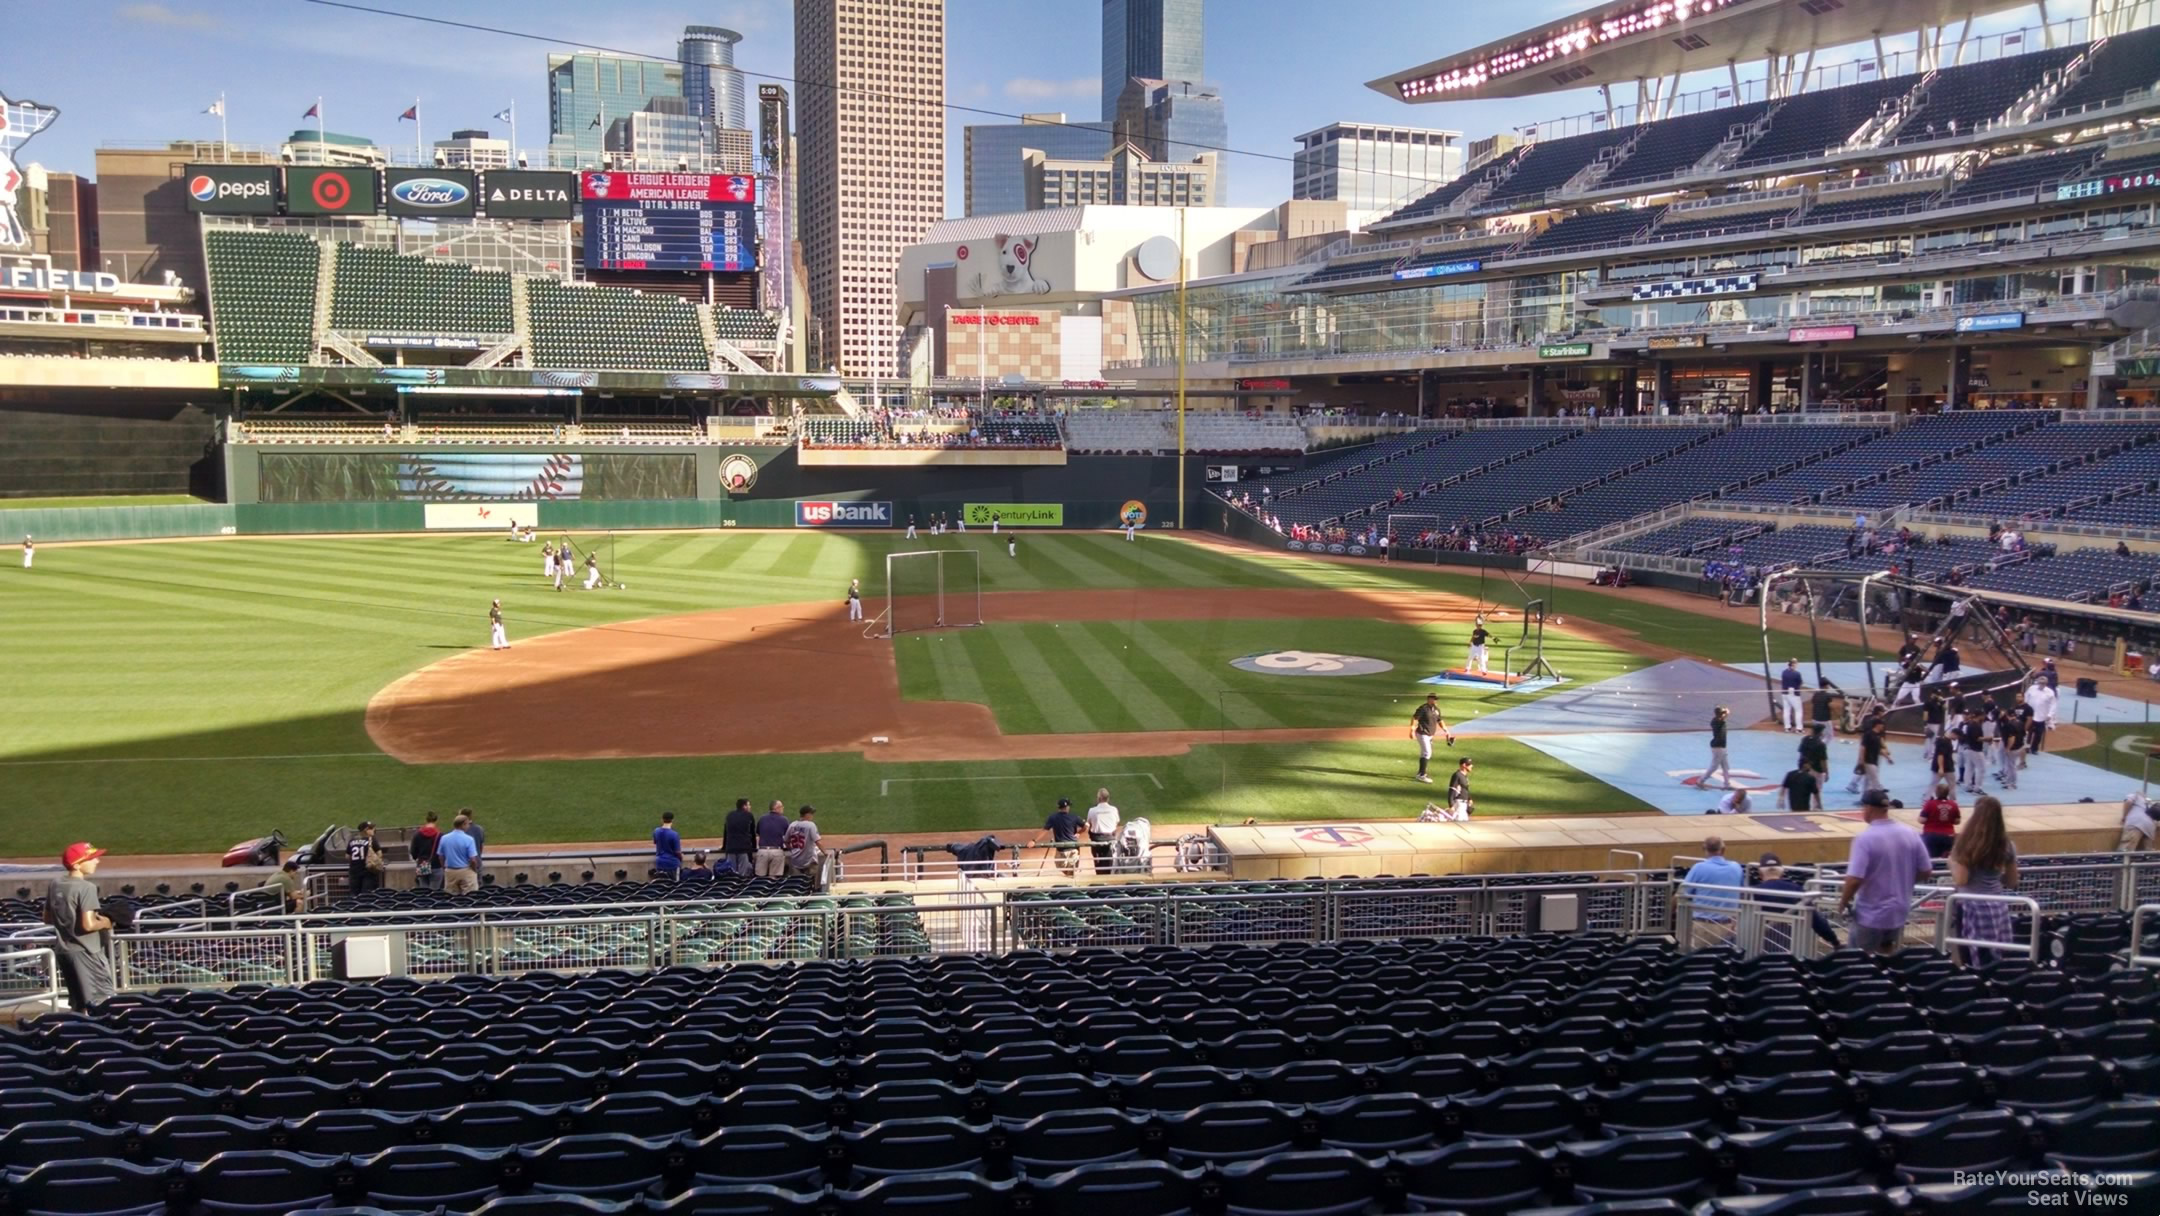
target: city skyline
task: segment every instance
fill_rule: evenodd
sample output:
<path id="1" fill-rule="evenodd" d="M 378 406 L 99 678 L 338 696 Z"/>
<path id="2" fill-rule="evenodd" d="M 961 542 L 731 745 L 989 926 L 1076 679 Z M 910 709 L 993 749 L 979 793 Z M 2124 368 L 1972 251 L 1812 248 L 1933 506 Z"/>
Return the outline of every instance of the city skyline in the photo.
<path id="1" fill-rule="evenodd" d="M 473 0 L 458 7 L 458 19 L 558 39 L 550 41 L 458 30 L 278 0 L 149 0 L 137 3 L 28 6 L 18 14 L 17 40 L 28 48 L 96 47 L 99 73 L 132 82 L 127 90 L 96 89 L 69 55 L 26 54 L 7 69 L 8 90 L 58 108 L 62 116 L 38 140 L 32 159 L 54 170 L 89 175 L 98 144 L 218 138 L 220 118 L 203 113 L 222 93 L 233 140 L 275 148 L 321 94 L 328 129 L 371 138 L 389 149 L 412 147 L 413 128 L 396 117 L 418 97 L 428 143 L 469 127 L 509 134 L 492 116 L 516 103 L 520 146 L 540 164 L 547 145 L 546 57 L 585 47 L 631 50 L 672 62 L 685 25 L 717 25 L 742 33 L 735 62 L 750 84 L 781 83 L 797 98 L 790 7 L 779 0 L 726 0 L 716 4 L 626 3 L 595 10 L 563 0 Z M 1405 106 L 1364 87 L 1364 80 L 1587 7 L 1575 0 L 1438 10 L 1423 0 L 1358 0 L 1356 20 L 1312 23 L 1286 0 L 1249 0 L 1214 13 L 1206 35 L 1206 72 L 1232 106 L 1232 152 L 1225 156 L 1232 205 L 1263 206 L 1290 198 L 1296 135 L 1336 121 L 1460 129 L 1469 140 L 1586 111 L 1596 94 L 1580 92 L 1512 100 Z M 1016 122 L 1022 113 L 1065 110 L 1073 121 L 1091 120 L 1100 95 L 1101 0 L 1049 0 L 1029 7 L 949 0 L 947 22 L 946 198 L 948 215 L 962 214 L 965 125 Z M 2037 10 L 2029 6 L 1975 23 L 1976 34 L 2037 24 Z M 1318 67 L 1297 70 L 1296 87 L 1284 87 L 1285 55 Z"/>

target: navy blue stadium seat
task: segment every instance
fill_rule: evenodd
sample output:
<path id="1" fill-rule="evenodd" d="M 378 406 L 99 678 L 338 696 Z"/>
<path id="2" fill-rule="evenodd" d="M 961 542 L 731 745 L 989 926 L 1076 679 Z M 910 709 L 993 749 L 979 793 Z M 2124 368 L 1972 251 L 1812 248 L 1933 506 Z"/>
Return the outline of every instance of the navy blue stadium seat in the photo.
<path id="1" fill-rule="evenodd" d="M 1522 1141 L 1493 1140 L 1461 1142 L 1423 1153 L 1404 1154 L 1391 1160 L 1391 1172 L 1400 1173 L 1402 1191 L 1414 1211 L 1457 1211 L 1474 1214 L 1503 1213 L 1534 1207 L 1546 1198 L 1552 1175 L 1550 1159 Z"/>

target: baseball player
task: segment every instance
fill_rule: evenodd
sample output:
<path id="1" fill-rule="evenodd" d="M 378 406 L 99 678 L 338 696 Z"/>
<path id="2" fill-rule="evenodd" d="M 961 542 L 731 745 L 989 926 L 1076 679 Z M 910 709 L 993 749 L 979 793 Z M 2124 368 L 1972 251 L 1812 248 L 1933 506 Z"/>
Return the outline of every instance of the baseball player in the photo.
<path id="1" fill-rule="evenodd" d="M 999 534 L 1001 523 L 1001 514 L 993 511 L 992 516 L 992 531 L 993 535 Z"/>
<path id="2" fill-rule="evenodd" d="M 1128 542 L 1133 542 L 1136 538 L 1137 521 L 1134 517 L 1128 514 L 1124 520 L 1124 527 L 1125 537 Z"/>
<path id="3" fill-rule="evenodd" d="M 1783 728 L 1787 733 L 1800 733 L 1802 716 L 1802 690 L 1804 686 L 1804 678 L 1795 659 L 1789 659 L 1787 667 L 1780 673 L 1780 702 L 1782 710 Z"/>
<path id="4" fill-rule="evenodd" d="M 963 534 L 966 532 L 966 526 L 965 513 L 964 511 L 955 516 L 956 528 L 957 532 Z"/>
<path id="5" fill-rule="evenodd" d="M 1432 780 L 1427 770 L 1432 750 L 1432 739 L 1436 733 L 1445 735 L 1448 745 L 1453 746 L 1454 738 L 1446 723 L 1438 702 L 1437 694 L 1428 694 L 1425 702 L 1414 711 L 1410 736 L 1417 742 L 1419 750 L 1419 764 L 1415 780 L 1429 784 Z"/>
<path id="6" fill-rule="evenodd" d="M 503 612 L 498 598 L 491 601 L 489 613 L 491 649 L 498 650 L 510 648 L 506 636 Z"/>
<path id="7" fill-rule="evenodd" d="M 1484 620 L 1481 615 L 1475 621 L 1468 650 L 1467 669 L 1482 674 L 1488 673 L 1487 645 L 1488 632 L 1484 624 Z"/>
<path id="8" fill-rule="evenodd" d="M 34 560 L 34 542 L 31 536 L 26 534 L 22 548 L 22 565 L 25 570 L 32 569 Z"/>
<path id="9" fill-rule="evenodd" d="M 543 545 L 543 569 L 544 579 L 551 579 L 555 576 L 556 556 L 552 542 Z"/>
<path id="10" fill-rule="evenodd" d="M 586 566 L 587 576 L 583 585 L 583 589 L 593 589 L 600 585 L 601 579 L 600 569 L 597 564 L 597 553 L 588 553 L 586 557 Z"/>
<path id="11" fill-rule="evenodd" d="M 1008 548 L 1008 556 L 1011 558 L 1017 558 L 1017 538 L 1016 534 L 1007 534 Z"/>
<path id="12" fill-rule="evenodd" d="M 850 586 L 847 593 L 848 620 L 853 621 L 859 621 L 863 619 L 863 613 L 860 589 L 859 579 L 851 579 Z"/>
<path id="13" fill-rule="evenodd" d="M 563 591 L 567 580 L 572 576 L 572 556 L 569 544 L 566 539 L 558 551 L 552 567 L 552 576 L 555 589 L 559 592 Z"/>
<path id="14" fill-rule="evenodd" d="M 917 534 L 915 517 L 911 514 L 908 519 L 905 535 L 905 539 L 913 540 L 917 538 Z"/>
<path id="15" fill-rule="evenodd" d="M 1730 789 L 1733 784 L 1729 766 L 1728 749 L 1729 708 L 1722 706 L 1716 706 L 1711 724 L 1711 762 L 1698 780 L 1698 788 L 1706 789 L 1712 773 L 1720 774 L 1724 785 Z"/>

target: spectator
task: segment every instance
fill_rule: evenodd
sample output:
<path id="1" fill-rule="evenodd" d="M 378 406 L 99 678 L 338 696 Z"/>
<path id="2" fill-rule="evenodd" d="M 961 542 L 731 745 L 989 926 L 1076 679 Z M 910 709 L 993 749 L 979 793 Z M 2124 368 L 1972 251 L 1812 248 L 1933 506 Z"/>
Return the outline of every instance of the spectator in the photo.
<path id="1" fill-rule="evenodd" d="M 769 803 L 768 811 L 756 822 L 754 868 L 755 876 L 762 878 L 779 878 L 784 876 L 786 863 L 784 847 L 789 828 L 782 800 L 774 799 Z"/>
<path id="2" fill-rule="evenodd" d="M 423 823 L 411 833 L 408 843 L 409 854 L 415 868 L 415 885 L 421 889 L 440 889 L 442 885 L 440 868 L 435 856 L 441 836 L 438 812 L 431 810 L 425 813 Z"/>
<path id="3" fill-rule="evenodd" d="M 1744 787 L 1734 786 L 1721 798 L 1717 807 L 1712 813 L 1725 814 L 1744 814 L 1752 812 L 1753 808 L 1749 791 Z"/>
<path id="4" fill-rule="evenodd" d="M 484 854 L 486 839 L 485 829 L 478 822 L 475 813 L 469 808 L 461 808 L 460 813 L 466 820 L 466 831 L 473 844 L 473 857 L 470 865 L 477 882 L 483 876 Z"/>
<path id="5" fill-rule="evenodd" d="M 1949 780 L 1937 782 L 1932 796 L 1924 801 L 1919 813 L 1923 843 L 1930 857 L 1936 859 L 1947 857 L 1956 838 L 1962 814 Z"/>
<path id="6" fill-rule="evenodd" d="M 297 858 L 286 860 L 280 870 L 265 880 L 259 889 L 279 889 L 283 910 L 288 914 L 296 914 L 304 909 L 304 882 L 300 872 L 300 864 Z"/>
<path id="7" fill-rule="evenodd" d="M 1720 836 L 1711 836 L 1704 839 L 1705 858 L 1695 863 L 1683 878 L 1683 886 L 1692 901 L 1691 943 L 1694 949 L 1731 944 L 1734 916 L 1738 903 L 1737 896 L 1718 892 L 1714 888 L 1742 888 L 1745 884 L 1744 868 L 1724 856 L 1725 843 Z"/>
<path id="8" fill-rule="evenodd" d="M 1068 877 L 1076 877 L 1079 864 L 1079 846 L 1078 834 L 1081 824 L 1079 819 L 1072 814 L 1070 799 L 1059 798 L 1055 812 L 1045 821 L 1045 830 L 1049 832 L 1059 870 Z M 1042 838 L 1038 837 L 1030 843 L 1029 848 L 1040 847 Z"/>
<path id="9" fill-rule="evenodd" d="M 2016 887 L 2018 882 L 2016 851 L 2004 825 L 2000 800 L 1990 794 L 1976 799 L 1972 817 L 1959 832 L 1949 856 L 1951 882 L 1959 895 L 1999 896 Z M 2009 944 L 2012 940 L 2012 925 L 2009 905 L 1991 900 L 1976 900 L 1958 905 L 1957 935 L 1970 940 Z"/>
<path id="10" fill-rule="evenodd" d="M 60 976 L 72 1010 L 84 1013 L 111 999 L 116 992 L 109 955 L 110 932 L 115 922 L 102 911 L 98 888 L 92 880 L 106 851 L 82 841 L 67 846 L 61 857 L 66 876 L 51 883 L 46 895 L 42 919 L 54 929 Z"/>
<path id="11" fill-rule="evenodd" d="M 725 862 L 733 873 L 747 877 L 753 873 L 753 859 L 756 848 L 757 826 L 748 798 L 738 798 L 723 823 L 722 852 Z"/>
<path id="12" fill-rule="evenodd" d="M 815 808 L 807 803 L 799 808 L 797 820 L 788 826 L 783 841 L 788 871 L 791 876 L 813 877 L 822 855 L 819 845 L 820 835 L 814 820 Z"/>
<path id="13" fill-rule="evenodd" d="M 348 885 L 350 892 L 356 895 L 379 889 L 382 885 L 384 866 L 381 850 L 375 840 L 375 824 L 364 819 L 347 839 Z"/>
<path id="14" fill-rule="evenodd" d="M 691 865 L 681 870 L 678 878 L 682 881 L 710 881 L 716 874 L 709 863 L 709 853 L 704 850 L 697 850 L 693 856 Z"/>
<path id="15" fill-rule="evenodd" d="M 671 879 L 679 877 L 683 859 L 683 849 L 680 835 L 673 826 L 674 812 L 668 811 L 662 813 L 660 825 L 652 832 L 654 852 L 654 869 L 658 877 Z"/>
<path id="16" fill-rule="evenodd" d="M 2117 849 L 2122 852 L 2139 852 L 2153 847 L 2155 836 L 2155 822 L 2152 817 L 2150 800 L 2141 792 L 2134 792 L 2124 799 L 2122 833 Z"/>
<path id="17" fill-rule="evenodd" d="M 1758 864 L 1758 879 L 1753 889 L 1764 894 L 1757 897 L 1767 909 L 1788 908 L 1801 902 L 1806 892 L 1799 882 L 1786 876 L 1780 859 L 1773 853 L 1763 853 Z M 1785 952 L 1791 948 L 1791 929 L 1772 920 L 1764 925 L 1764 944 L 1767 952 Z M 1816 937 L 1834 951 L 1841 944 L 1831 921 L 1819 911 L 1811 911 L 1810 924 Z"/>
<path id="18" fill-rule="evenodd" d="M 1113 863 L 1113 848 L 1120 829 L 1120 811 L 1110 800 L 1109 790 L 1099 787 L 1095 803 L 1087 812 L 1085 820 L 1095 873 L 1104 874 L 1111 872 Z"/>
<path id="19" fill-rule="evenodd" d="M 1894 953 L 1900 945 L 1910 910 L 1915 885 L 1932 879 L 1932 862 L 1916 831 L 1890 818 L 1887 792 L 1872 791 L 1862 797 L 1865 828 L 1853 841 L 1847 871 L 1840 889 L 1838 911 L 1851 914 L 1854 920 L 1853 943 L 1866 952 L 1881 954 Z"/>
<path id="20" fill-rule="evenodd" d="M 453 820 L 451 831 L 442 835 L 437 847 L 437 856 L 442 870 L 444 889 L 448 895 L 461 895 L 477 891 L 479 887 L 477 864 L 478 846 L 471 834 L 472 823 L 468 814 L 461 811 Z"/>

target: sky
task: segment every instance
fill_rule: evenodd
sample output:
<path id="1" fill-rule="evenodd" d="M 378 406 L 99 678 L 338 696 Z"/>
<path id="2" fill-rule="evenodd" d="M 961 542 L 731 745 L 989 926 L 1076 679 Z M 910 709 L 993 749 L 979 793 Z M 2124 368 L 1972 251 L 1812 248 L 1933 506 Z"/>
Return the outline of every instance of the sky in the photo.
<path id="1" fill-rule="evenodd" d="M 57 106 L 61 117 L 15 153 L 21 161 L 88 175 L 97 145 L 219 137 L 219 119 L 202 112 L 223 93 L 233 141 L 273 145 L 314 122 L 300 117 L 320 96 L 327 128 L 409 149 L 417 130 L 397 116 L 419 101 L 419 134 L 427 143 L 467 126 L 509 133 L 493 115 L 515 102 L 520 146 L 537 150 L 546 143 L 545 58 L 550 52 L 592 46 L 673 58 L 675 39 L 686 24 L 720 24 L 745 34 L 736 55 L 751 87 L 793 75 L 792 6 L 785 0 L 370 0 L 373 5 L 535 34 L 535 39 L 453 30 L 293 0 L 6 0 L 13 13 L 12 62 L 0 71 L 0 95 Z M 1577 93 L 1520 100 L 1403 105 L 1362 83 L 1583 9 L 1587 0 L 1334 0 L 1210 0 L 1205 45 L 1208 73 L 1223 89 L 1230 133 L 1232 205 L 1269 206 L 1288 197 L 1295 135 L 1340 119 L 1462 130 L 1472 139 L 1590 110 L 1595 94 Z M 947 212 L 960 213 L 962 127 L 1024 112 L 1065 111 L 1074 122 L 1099 117 L 1100 0 L 947 0 Z M 1991 20 L 1987 29 L 2031 24 L 2030 10 Z"/>

